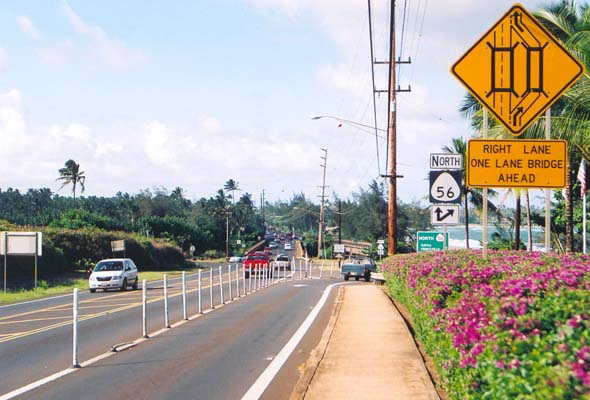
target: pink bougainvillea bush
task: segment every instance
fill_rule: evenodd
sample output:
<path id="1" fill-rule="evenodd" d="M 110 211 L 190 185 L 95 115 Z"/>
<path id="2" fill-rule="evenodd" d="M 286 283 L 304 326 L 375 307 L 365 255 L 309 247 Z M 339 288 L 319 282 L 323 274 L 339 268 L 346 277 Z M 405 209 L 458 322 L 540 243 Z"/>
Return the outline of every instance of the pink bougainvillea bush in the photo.
<path id="1" fill-rule="evenodd" d="M 442 379 L 442 384 L 450 399 L 590 399 L 590 258 L 582 255 L 565 255 L 519 252 L 490 252 L 485 260 L 481 252 L 467 251 L 449 251 L 412 254 L 396 256 L 385 261 L 383 267 L 391 296 L 407 308 L 412 317 L 415 333 L 433 360 Z"/>

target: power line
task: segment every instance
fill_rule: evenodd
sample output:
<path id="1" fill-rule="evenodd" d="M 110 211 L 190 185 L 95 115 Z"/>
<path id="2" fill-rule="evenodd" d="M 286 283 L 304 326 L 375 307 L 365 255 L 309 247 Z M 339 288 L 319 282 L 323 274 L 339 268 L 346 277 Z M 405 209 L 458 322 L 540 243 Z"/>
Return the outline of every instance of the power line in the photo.
<path id="1" fill-rule="evenodd" d="M 375 80 L 374 61 L 373 41 L 372 32 L 372 23 L 371 4 L 371 0 L 368 0 L 368 12 L 370 48 L 371 65 L 372 87 L 373 109 L 374 122 L 375 134 L 375 140 L 377 160 L 378 170 L 378 174 L 381 175 L 380 165 L 379 148 L 377 119 L 376 98 L 376 89 Z"/>

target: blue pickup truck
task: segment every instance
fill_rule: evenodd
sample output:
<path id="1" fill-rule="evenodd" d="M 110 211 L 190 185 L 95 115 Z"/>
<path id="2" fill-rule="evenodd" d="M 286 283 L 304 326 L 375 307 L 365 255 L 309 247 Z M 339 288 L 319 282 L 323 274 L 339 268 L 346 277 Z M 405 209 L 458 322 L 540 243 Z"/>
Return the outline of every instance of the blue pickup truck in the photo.
<path id="1" fill-rule="evenodd" d="M 371 273 L 376 271 L 377 267 L 374 261 L 370 258 L 363 258 L 361 259 L 354 259 L 350 260 L 342 265 L 341 270 L 341 274 L 346 282 L 353 276 L 357 282 L 362 276 L 368 283 L 371 277 Z"/>

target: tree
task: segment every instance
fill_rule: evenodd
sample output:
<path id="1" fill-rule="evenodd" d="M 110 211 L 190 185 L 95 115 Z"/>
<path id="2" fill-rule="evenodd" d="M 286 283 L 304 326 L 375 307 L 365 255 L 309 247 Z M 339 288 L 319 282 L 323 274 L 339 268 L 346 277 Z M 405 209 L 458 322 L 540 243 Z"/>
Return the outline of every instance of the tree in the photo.
<path id="1" fill-rule="evenodd" d="M 85 189 L 84 183 L 86 178 L 84 174 L 84 171 L 80 171 L 80 166 L 74 160 L 70 159 L 65 162 L 65 166 L 58 171 L 60 176 L 55 180 L 59 181 L 63 181 L 62 186 L 58 189 L 60 190 L 68 184 L 72 184 L 72 190 L 74 206 L 75 206 L 76 196 L 76 188 L 79 183 L 82 193 Z"/>
<path id="2" fill-rule="evenodd" d="M 232 201 L 232 204 L 235 204 L 235 191 L 239 191 L 239 184 L 238 182 L 233 180 L 234 179 L 230 179 L 224 183 L 224 189 L 226 192 L 230 192 L 232 193 L 231 197 Z"/>

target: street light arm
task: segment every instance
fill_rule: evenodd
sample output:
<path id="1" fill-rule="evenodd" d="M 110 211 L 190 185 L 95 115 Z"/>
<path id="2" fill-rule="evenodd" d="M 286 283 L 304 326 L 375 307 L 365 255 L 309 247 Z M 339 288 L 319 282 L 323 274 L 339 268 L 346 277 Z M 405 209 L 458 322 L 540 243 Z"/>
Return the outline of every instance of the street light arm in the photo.
<path id="1" fill-rule="evenodd" d="M 309 118 L 313 120 L 318 120 L 324 118 L 329 118 L 337 120 L 337 121 L 349 124 L 353 126 L 358 126 L 371 129 L 372 130 L 376 130 L 382 132 L 388 132 L 384 129 L 378 128 L 368 125 L 353 121 L 345 119 L 340 117 L 329 115 L 313 115 Z M 378 135 L 379 137 L 384 139 L 383 137 Z"/>

